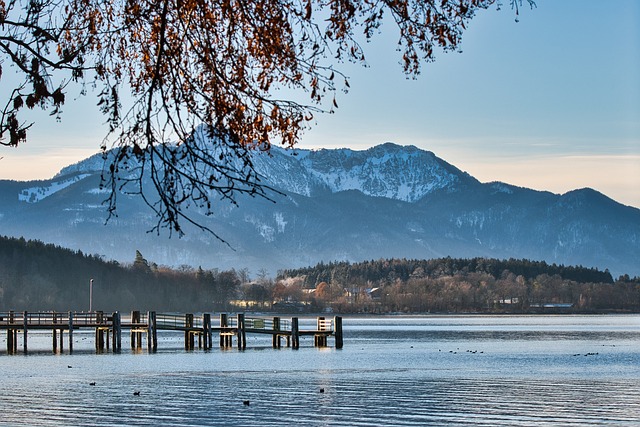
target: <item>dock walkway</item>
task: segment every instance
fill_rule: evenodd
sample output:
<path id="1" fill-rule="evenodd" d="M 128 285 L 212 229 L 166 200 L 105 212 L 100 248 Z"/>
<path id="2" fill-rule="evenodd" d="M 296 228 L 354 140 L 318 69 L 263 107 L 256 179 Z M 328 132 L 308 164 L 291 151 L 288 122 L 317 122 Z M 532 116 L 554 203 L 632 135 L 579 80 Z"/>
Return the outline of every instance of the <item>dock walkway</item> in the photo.
<path id="1" fill-rule="evenodd" d="M 129 315 L 122 315 L 118 311 L 108 315 L 100 311 L 84 312 L 0 312 L 0 330 L 7 330 L 7 352 L 12 355 L 18 351 L 18 333 L 22 333 L 24 353 L 28 351 L 28 331 L 52 330 L 52 346 L 54 352 L 63 351 L 65 331 L 68 337 L 68 351 L 73 352 L 73 331 L 83 329 L 93 329 L 95 333 L 95 347 L 98 352 L 111 349 L 118 353 L 122 347 L 122 331 L 129 331 L 131 348 L 141 348 L 144 335 L 149 351 L 156 351 L 158 331 L 183 331 L 185 339 L 185 349 L 190 350 L 195 348 L 196 339 L 199 348 L 211 349 L 214 333 L 218 335 L 220 348 L 232 347 L 235 338 L 238 349 L 246 349 L 246 334 L 267 334 L 272 336 L 272 344 L 274 348 L 281 348 L 283 339 L 287 346 L 295 349 L 299 348 L 301 336 L 313 336 L 315 347 L 327 347 L 329 337 L 333 337 L 335 348 L 343 348 L 342 317 L 336 316 L 332 319 L 317 317 L 315 329 L 304 330 L 299 328 L 299 318 L 293 317 L 289 320 L 278 317 L 247 317 L 242 312 L 233 317 L 225 313 L 220 313 L 217 325 L 212 323 L 212 313 L 205 313 L 199 316 L 189 313 L 181 314 L 132 311 Z"/>

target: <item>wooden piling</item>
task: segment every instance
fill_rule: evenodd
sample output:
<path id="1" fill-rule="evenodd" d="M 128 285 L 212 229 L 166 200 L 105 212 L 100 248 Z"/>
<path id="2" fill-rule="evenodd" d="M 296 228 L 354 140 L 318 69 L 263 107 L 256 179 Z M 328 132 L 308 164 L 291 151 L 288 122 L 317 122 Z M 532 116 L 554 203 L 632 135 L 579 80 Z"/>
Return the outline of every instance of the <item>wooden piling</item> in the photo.
<path id="1" fill-rule="evenodd" d="M 52 342 L 53 352 L 56 353 L 57 351 L 57 330 L 55 327 L 56 322 L 57 324 L 57 319 L 56 314 L 54 311 L 52 314 L 52 322 L 54 325 L 54 327 L 52 331 Z"/>
<path id="2" fill-rule="evenodd" d="M 143 330 L 140 325 L 136 328 L 136 348 L 141 350 L 142 346 L 142 340 Z M 139 312 L 138 317 L 138 323 L 142 323 L 142 318 Z"/>
<path id="3" fill-rule="evenodd" d="M 112 316 L 112 338 L 113 342 L 112 345 L 114 352 L 121 350 L 121 317 L 120 313 L 116 311 Z"/>
<path id="4" fill-rule="evenodd" d="M 246 341 L 245 322 L 244 313 L 237 313 L 237 344 L 239 350 L 244 350 L 246 347 Z"/>
<path id="5" fill-rule="evenodd" d="M 203 327 L 204 349 L 212 349 L 212 340 L 211 317 L 211 313 L 203 313 Z"/>
<path id="6" fill-rule="evenodd" d="M 101 352 L 104 350 L 105 346 L 104 328 L 101 326 L 103 322 L 104 318 L 104 313 L 101 311 L 97 311 L 96 314 L 95 340 L 95 345 L 96 351 Z"/>
<path id="7" fill-rule="evenodd" d="M 147 341 L 148 350 L 153 351 L 157 351 L 157 319 L 155 311 L 149 311 L 147 317 L 148 315 L 148 328 Z"/>
<path id="8" fill-rule="evenodd" d="M 220 318 L 221 331 L 220 332 L 220 346 L 223 348 L 229 348 L 233 346 L 233 337 L 234 333 L 230 329 L 228 315 L 224 313 L 221 313 Z"/>
<path id="9" fill-rule="evenodd" d="M 335 316 L 334 319 L 334 328 L 335 348 L 338 349 L 342 349 L 343 347 L 343 342 L 342 321 L 342 317 L 340 316 Z"/>
<path id="10" fill-rule="evenodd" d="M 227 346 L 227 337 L 225 329 L 228 325 L 228 321 L 227 314 L 225 313 L 221 313 L 220 316 L 220 347 L 222 348 L 226 348 Z"/>
<path id="11" fill-rule="evenodd" d="M 140 311 L 131 311 L 131 325 L 132 323 L 130 334 L 130 344 L 132 349 L 141 348 L 141 333 L 138 332 L 138 329 L 140 321 Z"/>
<path id="12" fill-rule="evenodd" d="M 73 349 L 73 314 L 72 312 L 68 312 L 68 317 L 69 327 L 68 331 L 69 347 L 69 353 L 72 353 Z"/>
<path id="13" fill-rule="evenodd" d="M 7 354 L 11 354 L 13 350 L 12 337 L 12 330 L 10 326 L 12 322 L 12 316 L 13 312 L 9 310 L 7 321 L 8 325 L 7 330 L 7 340 L 6 338 L 7 346 Z"/>
<path id="14" fill-rule="evenodd" d="M 280 318 L 278 317 L 274 317 L 273 320 L 273 326 L 272 343 L 272 347 L 275 348 L 280 348 L 281 346 L 281 341 L 279 333 L 280 329 L 281 331 L 280 324 Z"/>
<path id="15" fill-rule="evenodd" d="M 190 350 L 194 349 L 194 334 L 188 329 L 193 327 L 193 313 L 185 313 L 185 333 L 184 331 L 185 338 L 185 349 Z"/>
<path id="16" fill-rule="evenodd" d="M 27 339 L 28 319 L 28 315 L 27 311 L 24 311 L 23 314 L 23 350 L 26 355 L 27 351 L 27 345 L 28 339 Z"/>
<path id="17" fill-rule="evenodd" d="M 132 323 L 130 334 L 130 343 L 131 349 L 135 349 L 136 343 L 135 344 L 136 336 L 136 335 L 134 331 L 135 327 L 133 326 L 137 321 L 137 317 L 136 311 L 132 311 L 131 314 L 131 325 Z"/>
<path id="18" fill-rule="evenodd" d="M 7 328 L 7 348 L 8 354 L 13 354 L 16 350 L 16 340 L 15 329 L 11 327 Z M 10 326 L 13 325 L 15 320 L 15 316 L 14 311 L 9 311 L 9 315 L 8 322 Z"/>
<path id="19" fill-rule="evenodd" d="M 11 353 L 13 354 L 17 353 L 17 345 L 18 339 L 17 332 L 18 330 L 14 328 L 14 329 L 11 330 Z"/>
<path id="20" fill-rule="evenodd" d="M 299 347 L 299 320 L 297 317 L 293 317 L 291 321 L 291 345 L 293 349 L 298 349 Z"/>
<path id="21" fill-rule="evenodd" d="M 7 350 L 8 354 L 12 354 L 13 352 L 13 330 L 11 329 L 7 329 Z"/>

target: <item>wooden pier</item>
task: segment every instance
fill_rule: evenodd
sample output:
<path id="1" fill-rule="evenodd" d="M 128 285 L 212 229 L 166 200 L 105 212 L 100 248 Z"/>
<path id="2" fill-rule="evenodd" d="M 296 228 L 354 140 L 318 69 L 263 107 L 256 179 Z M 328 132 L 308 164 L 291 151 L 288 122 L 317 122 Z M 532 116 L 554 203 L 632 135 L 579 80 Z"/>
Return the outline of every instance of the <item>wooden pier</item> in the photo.
<path id="1" fill-rule="evenodd" d="M 18 335 L 22 332 L 24 354 L 28 352 L 28 331 L 52 330 L 52 344 L 53 352 L 64 351 L 64 333 L 68 338 L 68 351 L 73 353 L 73 334 L 75 330 L 92 329 L 95 333 L 95 347 L 97 352 L 108 351 L 120 352 L 122 345 L 122 331 L 128 331 L 130 335 L 130 344 L 132 349 L 141 349 L 144 336 L 148 350 L 156 351 L 159 331 L 184 331 L 184 345 L 186 350 L 195 349 L 196 339 L 199 348 L 212 349 L 214 333 L 219 336 L 219 344 L 221 348 L 233 347 L 234 337 L 238 349 L 242 350 L 246 348 L 247 334 L 266 334 L 272 336 L 272 347 L 281 348 L 283 339 L 286 346 L 295 349 L 299 349 L 301 336 L 313 336 L 315 347 L 327 347 L 329 337 L 333 337 L 335 348 L 343 348 L 342 318 L 338 316 L 328 319 L 318 316 L 314 329 L 300 329 L 299 318 L 293 317 L 289 320 L 278 317 L 246 317 L 244 313 L 239 313 L 235 317 L 221 312 L 217 325 L 212 323 L 212 316 L 209 312 L 198 316 L 190 313 L 182 314 L 162 314 L 152 311 L 145 313 L 134 311 L 124 316 L 117 312 L 106 314 L 100 311 L 88 312 L 0 312 L 0 330 L 7 330 L 7 353 L 13 354 L 18 352 Z"/>

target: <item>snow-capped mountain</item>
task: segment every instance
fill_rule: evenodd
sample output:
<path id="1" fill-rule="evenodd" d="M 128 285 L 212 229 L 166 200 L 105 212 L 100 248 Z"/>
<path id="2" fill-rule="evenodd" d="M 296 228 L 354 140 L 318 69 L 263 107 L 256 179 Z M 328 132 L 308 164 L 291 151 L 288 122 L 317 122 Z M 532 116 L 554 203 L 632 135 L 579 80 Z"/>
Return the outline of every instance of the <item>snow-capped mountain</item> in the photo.
<path id="1" fill-rule="evenodd" d="M 321 150 L 317 151 L 299 150 L 291 152 L 275 148 L 271 157 L 263 156 L 256 156 L 256 168 L 270 184 L 285 191 L 311 197 L 318 192 L 328 191 L 333 193 L 350 190 L 357 190 L 368 196 L 381 197 L 409 202 L 415 202 L 436 190 L 477 181 L 449 164 L 438 158 L 431 152 L 420 150 L 413 146 L 403 147 L 391 143 L 387 143 L 364 151 L 356 151 L 348 149 Z"/>
<path id="2" fill-rule="evenodd" d="M 361 152 L 345 149 L 309 151 L 273 148 L 270 154 L 256 152 L 253 162 L 264 183 L 283 193 L 269 195 L 276 203 L 260 198 L 241 197 L 238 206 L 217 204 L 214 215 L 197 217 L 230 244 L 224 244 L 209 234 L 192 229 L 182 238 L 147 233 L 157 220 L 141 201 L 132 196 L 118 196 L 118 215 L 106 223 L 105 193 L 99 186 L 103 163 L 101 155 L 97 155 L 65 168 L 51 180 L 34 182 L 0 181 L 0 234 L 36 239 L 129 263 L 139 249 L 147 259 L 162 265 L 187 265 L 208 268 L 248 268 L 254 273 L 263 268 L 270 272 L 336 260 L 356 261 L 396 257 L 413 258 L 485 256 L 503 258 L 527 258 L 561 264 L 575 264 L 609 270 L 614 274 L 640 275 L 640 210 L 620 204 L 591 189 L 577 190 L 561 195 L 521 188 L 502 183 L 482 183 L 427 151 L 387 143 Z"/>

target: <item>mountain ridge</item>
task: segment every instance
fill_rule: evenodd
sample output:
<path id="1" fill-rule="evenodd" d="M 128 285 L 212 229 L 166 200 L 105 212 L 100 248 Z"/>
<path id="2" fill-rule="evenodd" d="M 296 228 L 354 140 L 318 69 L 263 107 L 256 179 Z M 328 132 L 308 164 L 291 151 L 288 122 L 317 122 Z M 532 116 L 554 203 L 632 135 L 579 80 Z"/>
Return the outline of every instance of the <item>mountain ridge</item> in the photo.
<path id="1" fill-rule="evenodd" d="M 576 189 L 561 195 L 497 182 L 483 183 L 428 151 L 413 147 L 386 143 L 361 151 L 348 149 L 288 150 L 274 147 L 270 154 L 258 153 L 253 156 L 254 165 L 263 183 L 283 193 L 271 196 L 276 203 L 259 198 L 239 197 L 239 207 L 220 204 L 209 218 L 192 211 L 196 218 L 218 233 L 233 249 L 210 236 L 188 228 L 186 236 L 180 239 L 147 233 L 155 219 L 138 198 L 119 195 L 118 215 L 105 225 L 106 208 L 100 204 L 108 195 L 99 187 L 103 161 L 100 153 L 64 168 L 50 180 L 29 182 L 0 181 L 0 227 L 4 235 L 37 239 L 123 262 L 132 259 L 137 249 L 155 263 L 173 266 L 184 264 L 207 267 L 265 269 L 272 273 L 279 269 L 302 267 L 322 261 L 359 261 L 386 257 L 423 259 L 447 256 L 464 257 L 524 258 L 568 265 L 583 265 L 622 274 L 640 275 L 640 210 L 623 205 L 592 189 Z"/>

